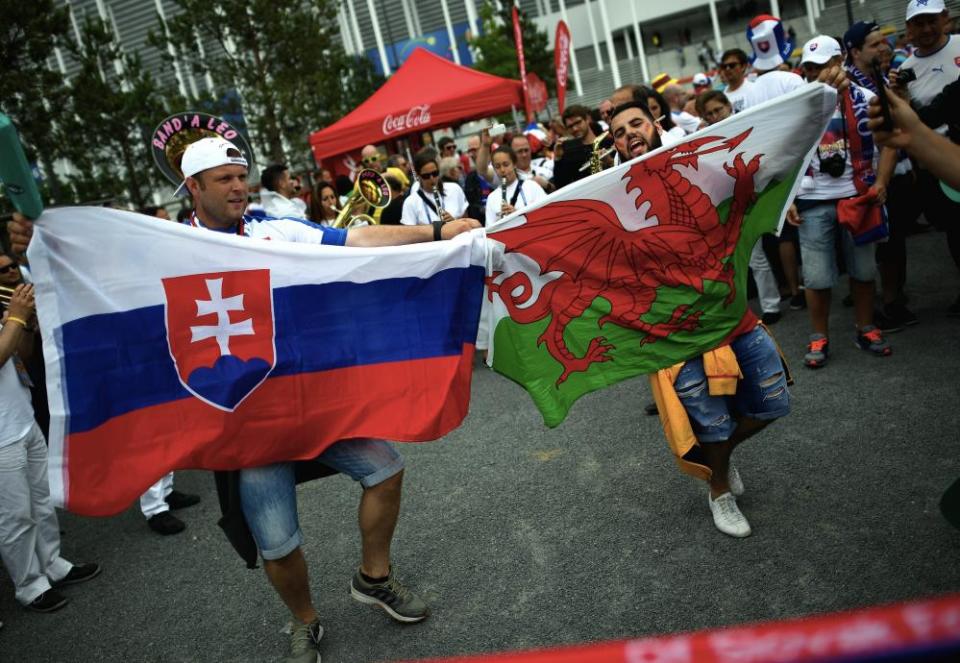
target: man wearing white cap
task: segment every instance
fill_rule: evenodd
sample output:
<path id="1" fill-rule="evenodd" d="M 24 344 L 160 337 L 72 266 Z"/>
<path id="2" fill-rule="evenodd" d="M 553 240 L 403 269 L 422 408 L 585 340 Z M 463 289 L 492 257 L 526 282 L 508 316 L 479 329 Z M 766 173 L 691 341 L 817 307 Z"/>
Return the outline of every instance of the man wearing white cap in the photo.
<path id="1" fill-rule="evenodd" d="M 945 33 L 949 15 L 942 0 L 912 0 L 907 4 L 906 17 L 907 34 L 914 46 L 914 51 L 899 69 L 896 78 L 901 79 L 900 71 L 911 70 L 916 78 L 906 86 L 914 106 L 919 107 L 927 106 L 948 85 L 957 81 L 960 76 L 960 38 Z M 956 265 L 960 270 L 960 225 L 956 222 L 960 214 L 960 205 L 948 199 L 942 190 L 937 179 L 921 168 L 915 171 L 917 175 L 917 198 L 921 203 L 925 217 L 936 227 L 946 233 L 949 251 Z M 960 295 L 947 310 L 948 316 L 960 316 Z M 941 127 L 938 132 L 945 133 L 945 127 Z"/>
<path id="2" fill-rule="evenodd" d="M 816 149 L 815 157 L 801 183 L 796 200 L 787 217 L 791 224 L 799 227 L 799 240 L 804 268 L 805 296 L 813 330 L 804 360 L 808 368 L 822 368 L 829 357 L 828 323 L 832 288 L 839 276 L 835 253 L 836 239 L 839 233 L 851 282 L 857 330 L 855 340 L 856 347 L 880 357 L 889 356 L 892 350 L 874 323 L 875 267 L 876 240 L 884 238 L 883 205 L 896 158 L 895 151 L 885 148 L 880 152 L 874 146 L 872 133 L 866 128 L 868 103 L 875 95 L 867 89 L 852 85 L 838 95 L 836 109 Z M 815 81 L 825 68 L 839 65 L 844 55 L 836 39 L 821 34 L 804 44 L 801 66 L 808 81 Z"/>
<path id="3" fill-rule="evenodd" d="M 303 219 L 279 218 L 256 218 L 244 214 L 248 196 L 247 161 L 235 145 L 220 137 L 207 137 L 187 146 L 180 165 L 185 179 L 176 192 L 188 191 L 196 210 L 185 223 L 198 229 L 271 240 L 360 247 L 389 246 L 448 239 L 481 225 L 469 218 L 420 226 L 367 226 L 345 230 L 319 226 Z M 424 620 L 430 612 L 426 603 L 398 580 L 390 563 L 390 548 L 399 510 L 404 463 L 402 458 L 387 441 L 363 438 L 337 442 L 315 460 L 358 481 L 363 488 L 359 509 L 361 540 L 361 562 L 351 581 L 351 596 L 362 603 L 379 606 L 398 622 L 410 623 Z M 293 615 L 290 650 L 284 663 L 319 663 L 318 642 L 324 633 L 311 597 L 306 560 L 301 549 L 303 538 L 298 521 L 294 463 L 281 463 L 239 471 L 239 490 L 242 512 L 260 553 L 268 579 Z M 11 225 L 13 245 L 22 251 L 32 232 L 32 224 L 18 216 Z"/>

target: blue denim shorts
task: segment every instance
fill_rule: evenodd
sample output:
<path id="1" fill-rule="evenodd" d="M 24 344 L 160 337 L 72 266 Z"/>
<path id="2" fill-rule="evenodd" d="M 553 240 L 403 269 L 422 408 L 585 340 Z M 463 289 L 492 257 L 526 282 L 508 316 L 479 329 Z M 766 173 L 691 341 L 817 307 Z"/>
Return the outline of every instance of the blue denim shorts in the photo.
<path id="1" fill-rule="evenodd" d="M 242 509 L 249 528 L 264 560 L 282 559 L 304 542 L 298 519 L 294 463 L 287 462 L 240 470 L 239 489 Z M 316 460 L 360 482 L 364 488 L 370 488 L 399 473 L 404 467 L 403 459 L 390 443 L 380 439 L 358 438 L 337 442 L 321 454 Z"/>
<path id="2" fill-rule="evenodd" d="M 801 208 L 800 213 L 804 221 L 798 228 L 799 241 L 803 266 L 803 280 L 806 287 L 817 290 L 832 288 L 836 284 L 839 274 L 836 255 L 836 242 L 837 232 L 841 235 L 842 248 L 848 273 L 856 281 L 869 282 L 874 280 L 876 275 L 875 242 L 857 247 L 849 231 L 839 226 L 837 214 L 837 201 L 830 200 L 820 203 L 806 202 L 810 207 Z"/>
<path id="3" fill-rule="evenodd" d="M 764 328 L 759 326 L 737 337 L 731 345 L 744 377 L 738 382 L 735 396 L 710 396 L 701 356 L 686 362 L 674 381 L 674 388 L 687 414 L 698 441 L 702 443 L 716 443 L 728 440 L 737 426 L 738 418 L 747 417 L 759 420 L 773 420 L 784 416 L 790 412 L 790 395 L 788 390 L 785 370 L 775 344 Z"/>

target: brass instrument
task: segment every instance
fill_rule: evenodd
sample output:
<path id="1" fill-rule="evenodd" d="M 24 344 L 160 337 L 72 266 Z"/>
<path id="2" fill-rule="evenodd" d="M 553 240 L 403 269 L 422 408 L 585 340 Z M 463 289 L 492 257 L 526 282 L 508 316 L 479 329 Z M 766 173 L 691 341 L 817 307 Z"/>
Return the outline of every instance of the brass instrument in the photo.
<path id="1" fill-rule="evenodd" d="M 359 225 L 376 225 L 380 222 L 370 214 L 352 214 L 354 207 L 361 204 L 372 208 L 385 208 L 390 204 L 392 196 L 389 185 L 381 174 L 371 169 L 363 169 L 358 172 L 353 189 L 331 226 L 335 228 L 347 228 Z"/>
<path id="2" fill-rule="evenodd" d="M 594 139 L 590 159 L 579 168 L 579 172 L 583 172 L 589 168 L 592 175 L 603 170 L 602 161 L 615 152 L 615 147 L 611 147 L 605 150 L 601 151 L 602 144 L 610 137 L 607 130 Z"/>

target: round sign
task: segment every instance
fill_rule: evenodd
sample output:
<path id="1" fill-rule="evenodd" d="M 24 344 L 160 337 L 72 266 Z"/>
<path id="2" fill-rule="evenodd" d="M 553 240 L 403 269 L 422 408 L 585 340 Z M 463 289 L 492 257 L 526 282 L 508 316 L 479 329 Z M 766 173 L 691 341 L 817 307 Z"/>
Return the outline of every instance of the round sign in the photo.
<path id="1" fill-rule="evenodd" d="M 151 149 L 155 163 L 171 183 L 178 185 L 184 180 L 180 165 L 182 155 L 188 145 L 202 138 L 220 136 L 234 144 L 241 152 L 252 169 L 253 163 L 253 153 L 247 140 L 235 127 L 219 117 L 205 113 L 189 111 L 172 115 L 161 122 L 154 131 L 151 137 Z"/>

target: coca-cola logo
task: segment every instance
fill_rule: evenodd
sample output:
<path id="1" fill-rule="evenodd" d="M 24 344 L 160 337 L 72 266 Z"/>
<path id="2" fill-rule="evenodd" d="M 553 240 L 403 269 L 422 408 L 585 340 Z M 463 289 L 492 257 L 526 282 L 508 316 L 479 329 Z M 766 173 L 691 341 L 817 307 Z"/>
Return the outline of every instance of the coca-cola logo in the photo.
<path id="1" fill-rule="evenodd" d="M 405 114 L 393 115 L 387 115 L 384 119 L 382 125 L 382 131 L 384 135 L 407 131 L 419 127 L 428 125 L 431 121 L 430 108 L 429 104 L 412 106 Z"/>

